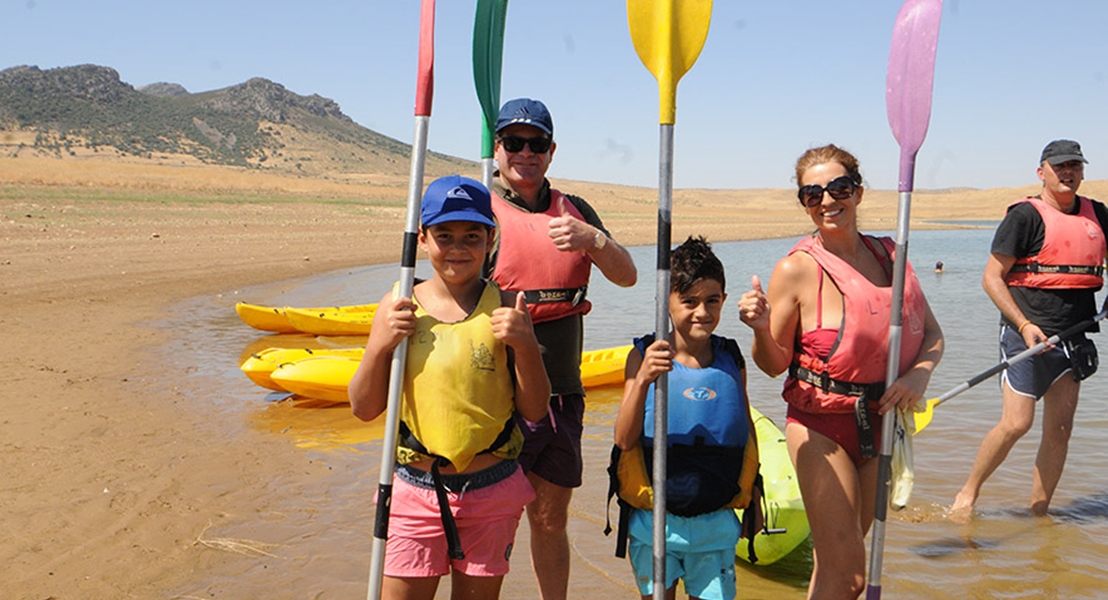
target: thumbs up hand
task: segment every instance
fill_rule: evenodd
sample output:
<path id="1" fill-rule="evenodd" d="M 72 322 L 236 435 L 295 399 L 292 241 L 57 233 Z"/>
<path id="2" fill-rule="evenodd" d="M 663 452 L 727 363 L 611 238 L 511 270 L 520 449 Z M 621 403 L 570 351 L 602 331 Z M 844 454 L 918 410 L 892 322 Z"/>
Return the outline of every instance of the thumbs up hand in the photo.
<path id="1" fill-rule="evenodd" d="M 535 338 L 531 321 L 527 308 L 524 292 L 520 291 L 515 296 L 513 305 L 509 306 L 505 305 L 494 310 L 490 319 L 493 334 L 495 338 L 509 346 L 515 347 L 521 344 L 533 342 Z"/>
<path id="2" fill-rule="evenodd" d="M 770 306 L 766 295 L 762 288 L 759 276 L 754 274 L 751 279 L 751 289 L 742 295 L 738 303 L 739 314 L 742 322 L 755 330 L 768 329 L 770 324 Z"/>
<path id="3" fill-rule="evenodd" d="M 563 252 L 586 251 L 592 247 L 595 242 L 596 229 L 571 214 L 566 205 L 567 201 L 562 195 L 556 200 L 559 216 L 548 221 L 549 236 L 557 249 Z"/>

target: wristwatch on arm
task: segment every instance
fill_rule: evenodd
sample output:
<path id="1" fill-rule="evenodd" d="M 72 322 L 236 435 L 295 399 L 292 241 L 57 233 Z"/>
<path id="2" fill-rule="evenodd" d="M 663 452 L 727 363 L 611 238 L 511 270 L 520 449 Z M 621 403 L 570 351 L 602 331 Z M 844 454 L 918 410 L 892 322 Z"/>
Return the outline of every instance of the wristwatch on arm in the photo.
<path id="1" fill-rule="evenodd" d="M 608 238 L 601 229 L 597 229 L 596 233 L 594 237 L 594 241 L 593 250 L 602 250 L 606 245 L 608 241 Z"/>

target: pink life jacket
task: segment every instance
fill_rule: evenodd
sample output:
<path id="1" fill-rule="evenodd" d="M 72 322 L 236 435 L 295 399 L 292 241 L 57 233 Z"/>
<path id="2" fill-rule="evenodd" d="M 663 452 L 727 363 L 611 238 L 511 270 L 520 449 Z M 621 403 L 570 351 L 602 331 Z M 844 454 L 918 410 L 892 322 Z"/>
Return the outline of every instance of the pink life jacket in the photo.
<path id="1" fill-rule="evenodd" d="M 852 413 L 860 393 L 843 393 L 843 388 L 854 387 L 860 389 L 870 386 L 883 390 L 886 371 L 892 296 L 892 287 L 878 287 L 840 258 L 825 249 L 814 235 L 799 241 L 789 253 L 800 251 L 808 253 L 828 275 L 843 295 L 843 319 L 838 331 L 838 337 L 826 360 L 801 352 L 799 344 L 782 395 L 786 402 L 807 413 Z M 911 265 L 906 266 L 899 374 L 903 374 L 915 363 L 924 337 L 926 304 L 923 293 Z M 796 376 L 797 366 L 825 380 L 823 387 Z M 878 238 L 891 259 L 895 245 L 890 238 Z M 878 397 L 867 397 L 875 402 Z"/>
<path id="2" fill-rule="evenodd" d="M 585 299 L 593 260 L 584 252 L 563 252 L 557 249 L 549 236 L 549 220 L 567 214 L 583 221 L 583 214 L 559 191 L 552 188 L 550 206 L 544 212 L 531 212 L 493 194 L 492 208 L 498 222 L 499 247 L 493 277 L 503 290 L 514 292 L 524 291 L 528 307 L 533 323 L 547 322 L 577 313 L 586 314 L 591 310 L 591 303 Z"/>
<path id="3" fill-rule="evenodd" d="M 1045 230 L 1042 246 L 1038 254 L 1017 259 L 1004 280 L 1010 286 L 1015 286 L 1048 289 L 1088 289 L 1099 290 L 1103 284 L 1103 262 L 1106 255 L 1105 237 L 1090 200 L 1077 197 L 1079 208 L 1078 214 L 1066 214 L 1038 198 L 1029 197 L 1011 204 L 1008 209 L 1026 201 L 1035 207 L 1043 219 Z"/>

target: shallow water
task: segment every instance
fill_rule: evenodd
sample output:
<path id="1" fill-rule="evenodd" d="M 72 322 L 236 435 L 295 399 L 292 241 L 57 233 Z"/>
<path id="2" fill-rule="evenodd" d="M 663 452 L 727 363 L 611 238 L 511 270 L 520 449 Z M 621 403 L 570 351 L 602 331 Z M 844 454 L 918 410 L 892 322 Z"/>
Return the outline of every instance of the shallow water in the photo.
<path id="1" fill-rule="evenodd" d="M 1000 418 L 999 388 L 994 378 L 939 407 L 932 425 L 914 441 L 916 482 L 909 508 L 889 516 L 882 583 L 887 598 L 1053 598 L 1104 597 L 1100 589 L 1108 577 L 1108 492 L 1101 458 L 1108 452 L 1108 378 L 1100 373 L 1084 383 L 1067 467 L 1048 518 L 1030 518 L 1025 511 L 1039 432 L 1033 429 L 986 484 L 974 519 L 965 525 L 948 520 L 944 513 L 966 477 L 983 434 Z M 239 300 L 275 305 L 332 305 L 361 303 L 379 300 L 398 274 L 395 265 L 346 270 L 302 280 L 279 282 L 188 302 L 167 325 L 184 336 L 168 350 L 176 367 L 195 376 L 197 405 L 225 423 L 225 436 L 248 430 L 286 438 L 301 448 L 307 460 L 324 463 L 333 473 L 315 498 L 283 498 L 274 483 L 275 514 L 310 512 L 310 518 L 268 516 L 263 523 L 244 515 L 219 534 L 283 544 L 282 569 L 245 561 L 200 574 L 182 596 L 204 588 L 249 595 L 265 589 L 285 597 L 346 598 L 364 594 L 379 453 L 381 423 L 362 424 L 350 416 L 347 404 L 284 400 L 255 386 L 236 368 L 243 357 L 266 346 L 359 345 L 356 338 L 319 340 L 308 336 L 260 335 L 239 322 L 232 305 Z M 946 333 L 947 351 L 927 395 L 934 397 L 996 363 L 997 313 L 979 285 L 992 231 L 987 229 L 911 232 L 909 254 L 934 311 Z M 570 589 L 575 597 L 634 596 L 629 566 L 611 556 L 613 541 L 603 536 L 607 462 L 619 388 L 590 391 L 585 434 L 586 483 L 573 497 L 570 533 L 575 559 Z M 653 328 L 654 248 L 632 248 L 641 282 L 632 289 L 617 289 L 596 276 L 590 292 L 596 307 L 586 319 L 586 350 L 620 345 Z M 730 297 L 719 332 L 736 338 L 748 353 L 751 339 L 733 307 L 755 273 L 767 281 L 773 266 L 796 240 L 721 243 L 714 247 L 728 269 Z M 806 546 L 770 568 L 740 567 L 740 598 L 803 598 L 811 563 L 810 547 Z M 785 407 L 779 396 L 781 381 L 769 379 L 752 366 L 748 376 L 753 404 L 780 424 Z M 522 524 L 503 598 L 535 596 L 526 552 L 527 526 Z M 941 259 L 946 272 L 935 275 L 930 268 Z"/>

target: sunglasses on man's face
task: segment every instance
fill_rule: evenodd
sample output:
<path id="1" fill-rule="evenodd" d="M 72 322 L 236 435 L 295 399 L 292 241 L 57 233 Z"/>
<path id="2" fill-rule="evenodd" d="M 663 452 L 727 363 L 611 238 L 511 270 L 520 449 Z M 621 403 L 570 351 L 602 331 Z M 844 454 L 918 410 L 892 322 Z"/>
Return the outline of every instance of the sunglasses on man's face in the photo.
<path id="1" fill-rule="evenodd" d="M 814 207 L 821 204 L 824 192 L 828 193 L 834 200 L 844 200 L 854 195 L 857 185 L 849 176 L 844 175 L 829 182 L 826 186 L 812 185 L 801 186 L 798 191 L 798 198 L 801 204 L 807 207 Z"/>
<path id="2" fill-rule="evenodd" d="M 537 137 L 527 138 L 516 136 L 504 136 L 497 139 L 508 152 L 515 153 L 522 151 L 525 145 L 529 146 L 531 151 L 536 154 L 542 154 L 547 152 L 550 148 L 552 144 L 552 139 L 547 137 Z"/>

